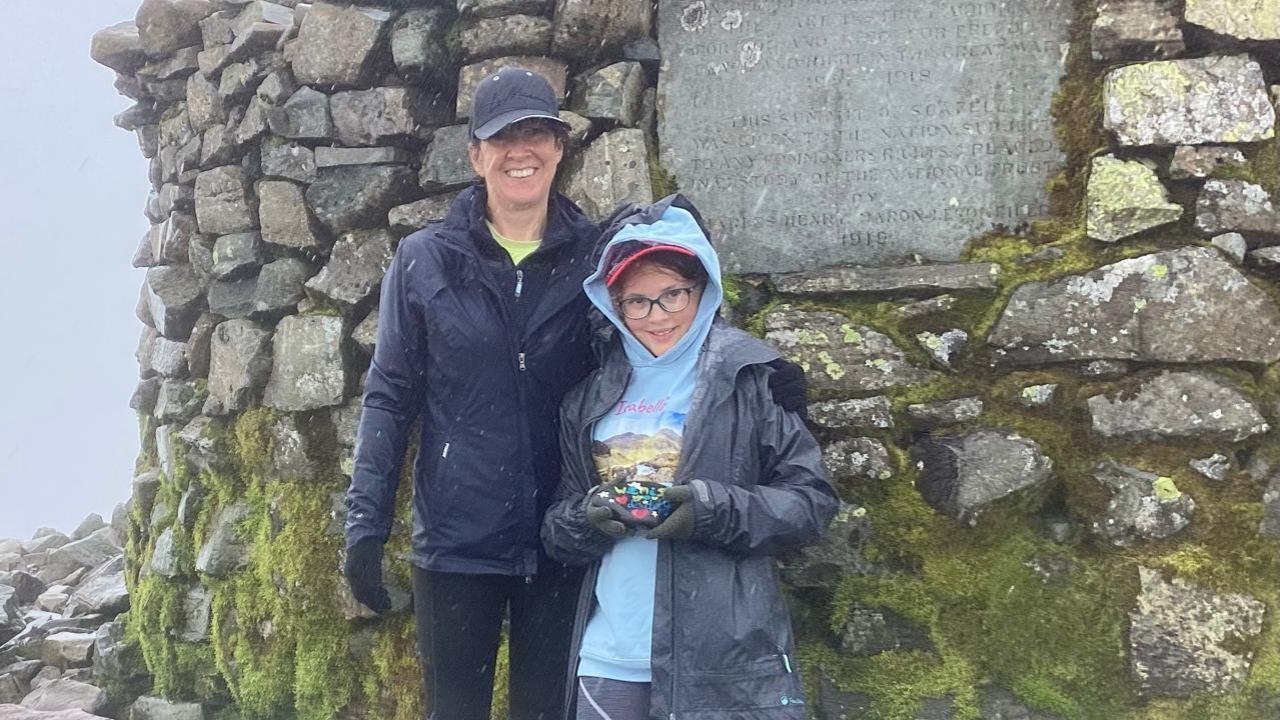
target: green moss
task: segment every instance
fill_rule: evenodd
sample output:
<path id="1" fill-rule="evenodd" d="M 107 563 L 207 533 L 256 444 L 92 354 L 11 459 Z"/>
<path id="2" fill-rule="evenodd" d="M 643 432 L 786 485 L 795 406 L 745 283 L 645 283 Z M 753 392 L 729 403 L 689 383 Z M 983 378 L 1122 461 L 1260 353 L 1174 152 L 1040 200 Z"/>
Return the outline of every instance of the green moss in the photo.
<path id="1" fill-rule="evenodd" d="M 422 673 L 416 657 L 416 637 L 414 619 L 408 615 L 389 619 L 380 633 L 371 655 L 373 672 L 364 673 L 363 688 L 367 704 L 372 708 L 379 708 L 383 711 L 376 716 L 399 720 L 419 720 L 422 716 Z"/>
<path id="2" fill-rule="evenodd" d="M 307 317 L 312 316 L 345 317 L 347 310 L 324 296 L 317 295 L 312 298 L 310 306 L 303 312 L 299 313 L 300 316 Z"/>
<path id="3" fill-rule="evenodd" d="M 1102 68 L 1092 58 L 1089 36 L 1096 14 L 1096 4 L 1088 0 L 1076 0 L 1074 17 L 1069 32 L 1070 46 L 1062 80 L 1052 102 L 1051 111 L 1058 143 L 1065 157 L 1064 169 L 1048 183 L 1052 213 L 1058 217 L 1081 217 L 1087 168 L 1092 157 L 1108 148 L 1108 138 L 1103 126 Z"/>
<path id="4" fill-rule="evenodd" d="M 840 655 L 828 647 L 817 645 L 805 645 L 797 653 L 803 673 L 810 678 L 826 673 L 841 690 L 862 692 L 868 695 L 872 703 L 870 711 L 862 716 L 868 720 L 915 720 L 924 702 L 932 698 L 951 698 L 954 720 L 979 720 L 980 704 L 975 689 L 981 679 L 975 669 L 962 658 L 945 652 L 940 656 L 918 651 L 891 651 L 867 658 L 852 658 Z"/>
<path id="5" fill-rule="evenodd" d="M 652 194 L 655 199 L 662 198 L 680 191 L 674 176 L 670 174 L 662 164 L 656 150 L 651 148 L 648 153 L 647 162 Z"/>
<path id="6" fill-rule="evenodd" d="M 725 274 L 721 279 L 724 296 L 724 302 L 731 306 L 735 306 L 741 301 L 741 292 L 740 281 L 738 277 L 730 274 Z"/>
<path id="7" fill-rule="evenodd" d="M 275 411 L 269 408 L 259 407 L 244 411 L 235 421 L 233 431 L 236 460 L 241 467 L 248 470 L 255 470 L 265 467 L 269 458 L 269 427 L 277 416 Z"/>

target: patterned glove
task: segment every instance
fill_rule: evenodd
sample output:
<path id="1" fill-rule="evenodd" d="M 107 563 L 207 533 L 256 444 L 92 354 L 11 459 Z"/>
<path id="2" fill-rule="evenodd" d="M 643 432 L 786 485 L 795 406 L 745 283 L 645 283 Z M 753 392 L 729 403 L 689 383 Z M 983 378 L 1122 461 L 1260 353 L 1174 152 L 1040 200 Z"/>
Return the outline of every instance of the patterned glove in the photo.
<path id="1" fill-rule="evenodd" d="M 588 523 L 599 532 L 613 538 L 619 538 L 626 534 L 627 528 L 616 516 L 612 501 L 608 499 L 608 493 L 603 490 L 604 486 L 598 486 L 589 491 L 584 501 L 584 510 Z"/>
<path id="2" fill-rule="evenodd" d="M 693 500 L 694 490 L 690 485 L 676 485 L 667 489 L 663 499 L 676 506 L 669 516 L 660 524 L 645 533 L 645 537 L 649 539 L 688 539 L 692 537 L 695 523 Z"/>

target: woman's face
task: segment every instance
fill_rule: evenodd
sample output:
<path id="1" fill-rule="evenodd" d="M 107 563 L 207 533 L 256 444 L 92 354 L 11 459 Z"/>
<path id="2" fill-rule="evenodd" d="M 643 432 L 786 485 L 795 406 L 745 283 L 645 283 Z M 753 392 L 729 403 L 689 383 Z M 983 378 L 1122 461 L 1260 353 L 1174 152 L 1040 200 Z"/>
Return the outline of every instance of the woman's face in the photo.
<path id="1" fill-rule="evenodd" d="M 642 259 L 618 278 L 619 290 L 615 297 L 619 312 L 626 327 L 655 358 L 671 349 L 688 331 L 696 315 L 702 291 L 695 283 L 672 270 Z M 662 298 L 664 303 L 671 307 L 687 300 L 684 308 L 674 312 L 665 311 L 661 305 L 650 303 L 649 315 L 642 319 L 631 319 L 625 315 L 623 306 L 629 299 L 638 307 L 640 298 L 651 300 Z"/>
<path id="2" fill-rule="evenodd" d="M 547 204 L 557 168 L 563 156 L 563 147 L 554 134 L 541 119 L 531 119 L 512 124 L 489 139 L 470 144 L 469 157 L 474 170 L 485 182 L 491 206 L 499 210 L 512 210 Z"/>

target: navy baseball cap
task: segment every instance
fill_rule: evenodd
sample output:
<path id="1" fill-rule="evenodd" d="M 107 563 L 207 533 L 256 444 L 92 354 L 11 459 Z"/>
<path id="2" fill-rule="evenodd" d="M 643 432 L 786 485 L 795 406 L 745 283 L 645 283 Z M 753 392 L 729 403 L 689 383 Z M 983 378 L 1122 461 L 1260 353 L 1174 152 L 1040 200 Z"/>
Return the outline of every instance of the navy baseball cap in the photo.
<path id="1" fill-rule="evenodd" d="M 474 94 L 470 123 L 470 132 L 473 137 L 482 140 L 488 139 L 512 123 L 531 118 L 542 118 L 558 122 L 568 127 L 567 123 L 559 118 L 557 100 L 554 91 L 546 79 L 534 72 L 518 67 L 505 67 L 481 81 Z"/>

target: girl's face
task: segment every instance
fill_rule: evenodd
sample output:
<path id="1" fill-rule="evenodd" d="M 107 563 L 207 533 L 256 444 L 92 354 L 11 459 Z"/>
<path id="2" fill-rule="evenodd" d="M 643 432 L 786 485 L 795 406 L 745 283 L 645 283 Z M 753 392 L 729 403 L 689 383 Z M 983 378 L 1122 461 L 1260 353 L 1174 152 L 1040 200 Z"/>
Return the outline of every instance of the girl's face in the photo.
<path id="1" fill-rule="evenodd" d="M 696 315 L 703 288 L 673 270 L 641 259 L 618 280 L 619 288 L 615 302 L 627 328 L 646 349 L 657 358 L 673 347 L 688 331 Z M 647 305 L 647 317 L 635 318 L 628 316 L 645 314 Z M 658 299 L 661 304 L 650 302 Z M 663 307 L 678 309 L 667 310 Z"/>

